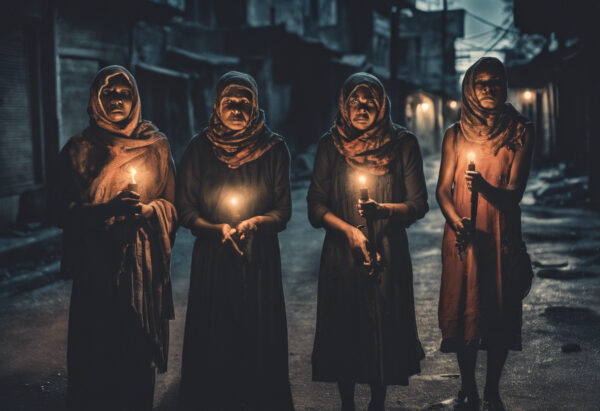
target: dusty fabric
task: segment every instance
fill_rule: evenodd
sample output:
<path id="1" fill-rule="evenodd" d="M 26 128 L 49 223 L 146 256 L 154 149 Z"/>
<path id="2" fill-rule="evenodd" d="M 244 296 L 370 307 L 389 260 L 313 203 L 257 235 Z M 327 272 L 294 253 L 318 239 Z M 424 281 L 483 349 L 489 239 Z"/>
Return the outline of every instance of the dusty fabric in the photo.
<path id="1" fill-rule="evenodd" d="M 253 77 L 247 74 L 234 71 L 230 71 L 220 78 L 215 89 L 213 112 L 210 119 L 208 128 L 203 132 L 212 144 L 212 149 L 218 159 L 226 164 L 230 168 L 236 168 L 258 158 L 281 140 L 278 136 L 269 129 L 265 122 L 265 112 L 258 107 L 258 90 L 257 85 Z M 238 87 L 249 91 L 252 95 L 252 112 L 247 126 L 240 130 L 232 130 L 225 126 L 219 116 L 219 104 L 224 93 L 231 87 Z"/>
<path id="2" fill-rule="evenodd" d="M 346 80 L 342 88 L 339 99 L 339 107 L 335 122 L 330 131 L 335 147 L 353 168 L 376 175 L 383 175 L 389 171 L 389 167 L 396 154 L 395 145 L 396 140 L 409 132 L 404 128 L 392 123 L 390 111 L 390 102 L 380 81 L 373 75 L 366 73 L 355 73 Z M 378 112 L 373 124 L 368 130 L 359 130 L 353 127 L 347 107 L 348 98 L 360 87 L 367 87 L 375 98 Z"/>
<path id="3" fill-rule="evenodd" d="M 234 222 L 229 198 L 235 194 L 239 200 L 239 220 L 258 215 L 272 216 L 277 222 L 276 231 L 266 230 L 256 232 L 244 247 L 246 258 L 238 257 L 229 241 L 223 244 L 217 234 L 197 233 L 193 251 L 182 363 L 181 397 L 180 404 L 183 409 L 201 410 L 230 409 L 288 410 L 293 408 L 288 376 L 287 324 L 282 283 L 280 252 L 277 232 L 284 229 L 291 214 L 291 204 L 289 174 L 289 154 L 285 143 L 279 142 L 257 159 L 236 168 L 230 168 L 216 157 L 205 134 L 201 134 L 192 140 L 183 156 L 178 170 L 177 206 L 183 227 L 191 227 L 196 218 L 200 217 L 212 223 Z"/>
<path id="4" fill-rule="evenodd" d="M 478 142 L 482 143 L 489 140 L 490 144 L 486 146 L 493 154 L 497 154 L 502 147 L 506 146 L 514 151 L 523 146 L 522 135 L 525 130 L 519 113 L 510 103 L 506 103 L 508 85 L 506 71 L 503 64 L 497 58 L 485 57 L 480 59 L 469 68 L 465 74 L 462 85 L 462 98 L 460 124 L 461 130 L 465 139 L 473 143 Z M 482 106 L 476 95 L 475 88 L 475 76 L 482 71 L 486 71 L 499 77 L 503 84 L 503 91 L 501 103 L 494 109 L 488 109 Z"/>
<path id="5" fill-rule="evenodd" d="M 64 277 L 73 279 L 69 323 L 68 364 L 71 408 L 80 409 L 87 405 L 76 402 L 78 398 L 94 403 L 99 400 L 121 402 L 126 394 L 107 388 L 121 369 L 123 375 L 135 367 L 128 360 L 138 364 L 145 361 L 144 369 L 153 374 L 155 364 L 161 372 L 166 370 L 168 353 L 168 323 L 174 316 L 170 276 L 170 256 L 175 234 L 177 216 L 174 205 L 175 189 L 174 167 L 167 138 L 148 121 L 136 123 L 130 139 L 95 125 L 101 114 L 94 112 L 91 126 L 70 139 L 59 154 L 56 177 L 51 192 L 51 213 L 55 224 L 63 228 L 63 250 L 61 270 Z M 131 183 L 130 167 L 137 169 L 136 179 L 141 200 L 155 209 L 153 219 L 136 221 L 132 218 L 112 217 L 104 220 L 88 215 L 84 217 L 78 212 L 84 204 L 105 204 Z M 129 349 L 146 353 L 143 361 Z M 133 387 L 139 382 L 130 380 L 132 395 L 140 389 Z M 111 75 L 103 69 L 97 76 Z M 103 84 L 103 80 L 97 78 L 93 84 Z M 91 110 L 97 110 L 98 104 L 90 104 Z M 97 96 L 92 87 L 92 100 Z M 148 376 L 147 383 L 154 383 Z M 88 396 L 81 393 L 95 393 Z"/>
<path id="6" fill-rule="evenodd" d="M 319 271 L 316 332 L 312 357 L 312 378 L 316 381 L 330 381 L 351 380 L 361 383 L 392 385 L 408 385 L 408 377 L 420 371 L 420 360 L 425 356 L 417 332 L 414 306 L 413 275 L 406 231 L 406 227 L 425 215 L 428 209 L 426 188 L 419 146 L 415 135 L 403 132 L 395 148 L 395 160 L 389 164 L 389 172 L 379 176 L 369 176 L 367 183 L 370 197 L 379 202 L 405 203 L 411 211 L 407 220 L 385 219 L 375 221 L 375 238 L 373 242 L 380 253 L 386 266 L 378 283 L 368 276 L 365 268 L 356 264 L 345 236 L 331 230 L 327 231 L 322 251 Z M 328 133 L 320 141 L 317 151 L 312 179 L 307 198 L 309 220 L 314 227 L 322 227 L 323 216 L 329 211 L 355 227 L 366 222 L 359 216 L 356 206 L 360 189 L 356 181 L 356 172 L 336 148 L 332 135 Z"/>
<path id="7" fill-rule="evenodd" d="M 460 349 L 466 341 L 482 339 L 482 348 L 488 347 L 490 342 L 500 343 L 513 350 L 521 350 L 521 317 L 522 305 L 520 296 L 513 295 L 513 287 L 508 286 L 506 269 L 508 252 L 522 246 L 521 227 L 521 212 L 519 207 L 503 212 L 479 195 L 476 225 L 477 234 L 474 246 L 470 245 L 461 259 L 457 249 L 455 232 L 449 225 L 445 225 L 442 249 L 442 279 L 438 317 L 443 339 L 441 348 L 442 352 L 454 352 Z M 453 196 L 454 205 L 459 216 L 470 217 L 471 193 L 466 184 L 464 173 L 469 163 L 468 154 L 474 152 L 476 168 L 487 182 L 497 187 L 505 188 L 509 181 L 515 152 L 507 146 L 502 146 L 495 155 L 490 148 L 494 141 L 474 142 L 467 140 L 462 132 L 461 123 L 457 123 L 449 130 L 455 143 L 456 159 Z M 523 119 L 519 127 L 527 127 Z"/>

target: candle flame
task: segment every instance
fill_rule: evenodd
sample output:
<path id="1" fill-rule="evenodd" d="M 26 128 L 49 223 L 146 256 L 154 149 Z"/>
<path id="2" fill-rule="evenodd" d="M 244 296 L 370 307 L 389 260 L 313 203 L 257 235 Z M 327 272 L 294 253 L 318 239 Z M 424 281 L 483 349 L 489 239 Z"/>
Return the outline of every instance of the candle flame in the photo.
<path id="1" fill-rule="evenodd" d="M 366 177 L 363 175 L 359 175 L 359 178 L 358 176 L 359 181 L 363 186 L 366 185 Z"/>
<path id="2" fill-rule="evenodd" d="M 135 176 L 137 172 L 135 168 L 131 167 L 130 170 L 131 177 L 133 185 L 134 184 L 136 184 Z"/>
<path id="3" fill-rule="evenodd" d="M 231 197 L 230 200 L 231 205 L 233 206 L 237 206 L 238 202 L 238 198 L 236 197 Z"/>
<path id="4" fill-rule="evenodd" d="M 470 163 L 474 163 L 475 159 L 475 154 L 472 152 L 470 152 L 467 157 L 468 157 L 468 159 Z"/>

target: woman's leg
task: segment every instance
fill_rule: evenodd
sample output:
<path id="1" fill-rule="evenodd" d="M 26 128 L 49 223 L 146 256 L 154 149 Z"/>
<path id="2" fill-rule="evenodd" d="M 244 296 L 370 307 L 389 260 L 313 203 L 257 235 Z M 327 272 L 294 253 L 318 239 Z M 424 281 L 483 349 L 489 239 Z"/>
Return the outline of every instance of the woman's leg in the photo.
<path id="1" fill-rule="evenodd" d="M 479 340 L 467 342 L 462 349 L 457 352 L 457 358 L 461 376 L 461 390 L 467 398 L 474 400 L 479 398 L 475 376 L 475 369 L 477 356 L 479 345 Z"/>
<path id="2" fill-rule="evenodd" d="M 386 386 L 378 384 L 370 384 L 371 392 L 371 400 L 369 404 L 369 411 L 383 411 L 384 409 L 386 393 Z"/>
<path id="3" fill-rule="evenodd" d="M 491 400 L 500 400 L 499 385 L 501 375 L 508 353 L 508 349 L 503 346 L 490 346 L 488 349 L 486 383 L 484 390 L 484 399 Z"/>
<path id="4" fill-rule="evenodd" d="M 340 394 L 342 405 L 342 411 L 354 411 L 355 408 L 354 403 L 354 399 L 355 385 L 354 381 L 343 380 L 345 381 L 338 381 L 338 387 Z"/>

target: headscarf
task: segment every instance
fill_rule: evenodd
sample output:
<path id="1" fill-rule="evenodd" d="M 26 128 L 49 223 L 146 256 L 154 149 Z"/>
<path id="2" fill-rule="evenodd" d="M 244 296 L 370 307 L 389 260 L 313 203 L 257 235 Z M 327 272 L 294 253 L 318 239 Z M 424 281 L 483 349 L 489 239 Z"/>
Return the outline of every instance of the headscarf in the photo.
<path id="1" fill-rule="evenodd" d="M 137 84 L 134 77 L 128 70 L 121 66 L 115 65 L 111 65 L 101 69 L 96 75 L 90 89 L 90 97 L 87 111 L 90 117 L 90 125 L 101 129 L 117 136 L 128 138 L 144 138 L 143 135 L 148 128 L 153 128 L 152 123 L 145 121 L 142 122 L 141 113 L 141 104 Z M 130 113 L 126 118 L 119 122 L 114 122 L 110 120 L 105 110 L 100 97 L 103 89 L 109 84 L 109 81 L 119 76 L 123 78 L 130 86 L 132 90 L 132 104 Z"/>
<path id="2" fill-rule="evenodd" d="M 339 109 L 334 124 L 330 130 L 334 144 L 339 152 L 344 156 L 347 163 L 354 168 L 363 171 L 376 175 L 382 175 L 388 173 L 391 162 L 395 157 L 395 147 L 400 133 L 407 133 L 406 129 L 392 123 L 390 111 L 391 104 L 379 79 L 368 73 L 360 72 L 352 75 L 345 81 L 340 94 L 339 103 Z M 375 99 L 377 107 L 377 116 L 371 127 L 366 130 L 358 130 L 352 124 L 347 105 L 348 100 L 359 87 L 367 87 Z"/>
<path id="3" fill-rule="evenodd" d="M 260 157 L 282 139 L 270 130 L 265 123 L 265 114 L 258 104 L 258 88 L 255 79 L 248 74 L 235 71 L 231 71 L 226 73 L 219 79 L 215 88 L 213 112 L 209 121 L 209 125 L 205 133 L 212 145 L 213 151 L 218 159 L 226 164 L 230 168 L 234 169 Z M 249 91 L 252 96 L 252 109 L 247 126 L 239 130 L 232 130 L 225 126 L 220 118 L 219 107 L 222 96 L 232 88 L 239 88 Z"/>
<path id="4" fill-rule="evenodd" d="M 467 140 L 473 142 L 480 142 L 490 141 L 492 145 L 491 149 L 496 156 L 501 147 L 507 146 L 514 151 L 522 146 L 522 136 L 525 129 L 523 125 L 526 121 L 510 103 L 506 103 L 508 86 L 506 70 L 502 62 L 496 58 L 490 57 L 483 57 L 472 65 L 465 74 L 462 85 L 462 98 L 460 123 L 461 131 Z M 475 91 L 475 77 L 482 71 L 498 76 L 503 86 L 500 103 L 495 109 L 487 109 L 481 105 Z"/>

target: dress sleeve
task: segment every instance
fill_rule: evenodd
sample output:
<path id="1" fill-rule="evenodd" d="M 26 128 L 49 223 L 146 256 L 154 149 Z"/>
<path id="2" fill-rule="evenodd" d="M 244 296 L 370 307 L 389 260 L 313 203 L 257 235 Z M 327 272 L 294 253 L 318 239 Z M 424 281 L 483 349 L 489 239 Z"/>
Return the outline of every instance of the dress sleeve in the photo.
<path id="1" fill-rule="evenodd" d="M 427 201 L 428 197 L 426 183 L 423 170 L 423 162 L 420 148 L 416 137 L 412 134 L 407 134 L 403 139 L 401 146 L 401 160 L 403 163 L 403 173 L 404 185 L 406 189 L 406 196 L 403 202 L 408 206 L 411 211 L 407 219 L 404 220 L 407 227 L 425 215 L 429 209 Z"/>
<path id="2" fill-rule="evenodd" d="M 308 211 L 308 217 L 312 227 L 319 228 L 323 226 L 322 221 L 324 215 L 330 211 L 329 204 L 329 194 L 331 182 L 332 165 L 327 152 L 327 135 L 320 139 L 316 154 L 311 182 L 307 195 Z"/>
<path id="3" fill-rule="evenodd" d="M 273 181 L 274 185 L 274 208 L 264 214 L 273 218 L 277 221 L 277 232 L 281 231 L 285 229 L 287 223 L 291 217 L 291 208 L 290 171 L 290 155 L 286 144 L 283 142 L 278 144 L 272 149 L 276 150 L 274 157 L 273 171 L 274 175 Z"/>
<path id="4" fill-rule="evenodd" d="M 196 137 L 189 144 L 184 153 L 180 162 L 176 182 L 176 187 L 175 202 L 180 224 L 185 227 L 190 228 L 193 222 L 201 215 L 199 209 L 200 199 L 199 199 L 201 183 L 199 170 L 198 143 L 198 137 Z"/>

